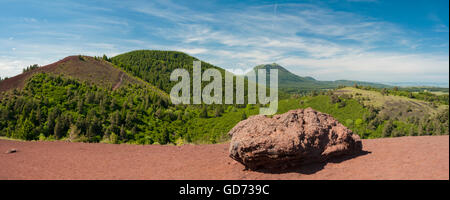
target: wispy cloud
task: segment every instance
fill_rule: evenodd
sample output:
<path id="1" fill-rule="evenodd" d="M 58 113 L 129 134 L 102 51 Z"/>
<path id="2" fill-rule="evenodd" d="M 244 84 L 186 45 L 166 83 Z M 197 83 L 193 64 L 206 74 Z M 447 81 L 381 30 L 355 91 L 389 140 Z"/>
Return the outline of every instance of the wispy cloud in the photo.
<path id="1" fill-rule="evenodd" d="M 276 62 L 301 75 L 307 75 L 326 80 L 345 79 L 358 79 L 374 81 L 428 81 L 438 79 L 448 81 L 448 39 L 434 40 L 396 23 L 327 6 L 326 3 L 281 3 L 271 4 L 241 3 L 215 5 L 215 2 L 179 2 L 158 0 L 149 2 L 137 0 L 138 1 L 114 2 L 80 3 L 69 1 L 64 3 L 51 1 L 33 5 L 51 14 L 48 16 L 37 16 L 31 15 L 0 19 L 6 26 L 1 28 L 8 31 L 0 34 L 0 53 L 5 56 L 0 58 L 1 76 L 18 74 L 22 67 L 32 63 L 46 64 L 72 54 L 100 55 L 105 54 L 112 56 L 122 52 L 138 49 L 157 49 L 182 51 L 231 71 L 243 73 L 258 64 Z M 439 33 L 448 33 L 448 25 L 436 15 L 425 16 L 436 25 L 430 30 Z M 375 0 L 348 0 L 349 4 L 366 4 L 362 2 L 382 4 Z M 24 65 L 18 69 L 8 66 Z M 103 3 L 108 3 L 108 7 L 99 7 Z M 61 19 L 50 17 L 59 15 Z M 36 62 L 31 61 L 36 58 Z"/>
<path id="2" fill-rule="evenodd" d="M 270 6 L 251 7 L 241 10 L 217 12 L 220 17 L 215 21 L 219 26 L 203 23 L 201 17 L 192 24 L 179 19 L 186 14 L 182 12 L 171 13 L 167 19 L 173 20 L 176 26 L 171 29 L 158 29 L 160 36 L 170 40 L 179 41 L 189 46 L 202 46 L 202 54 L 213 55 L 212 61 L 225 67 L 232 71 L 244 72 L 255 65 L 263 63 L 277 62 L 302 75 L 309 75 L 330 80 L 359 78 L 372 81 L 402 78 L 406 80 L 432 73 L 445 71 L 442 67 L 448 65 L 448 56 L 432 56 L 425 54 L 394 52 L 378 52 L 374 50 L 382 46 L 391 45 L 397 48 L 416 49 L 419 45 L 419 40 L 408 37 L 406 31 L 391 23 L 368 18 L 351 13 L 334 11 L 326 8 L 321 8 L 313 5 L 297 4 L 282 5 L 275 5 L 278 12 L 276 18 L 271 18 Z M 152 12 L 147 14 L 159 16 Z M 449 78 L 445 75 L 438 77 Z M 193 11 L 183 10 L 188 13 Z M 173 34 L 165 34 L 169 31 Z M 198 17 L 202 13 L 197 13 Z"/>

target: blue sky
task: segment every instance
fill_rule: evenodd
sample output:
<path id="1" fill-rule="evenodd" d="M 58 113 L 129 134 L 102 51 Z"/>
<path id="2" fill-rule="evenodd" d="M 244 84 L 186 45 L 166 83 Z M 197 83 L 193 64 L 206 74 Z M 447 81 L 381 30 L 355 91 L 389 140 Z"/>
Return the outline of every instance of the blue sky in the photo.
<path id="1" fill-rule="evenodd" d="M 185 52 L 198 58 L 237 73 L 241 73 L 259 64 L 276 62 L 293 72 L 302 76 L 312 76 L 320 80 L 330 80 L 345 79 L 381 82 L 439 82 L 449 84 L 449 1 L 363 0 L 293 1 L 157 1 L 46 1 L 0 0 L 0 77 L 12 76 L 20 73 L 23 67 L 36 63 L 42 65 L 51 63 L 70 55 L 82 55 L 100 56 L 104 54 L 111 56 L 137 49 L 177 50 Z"/>

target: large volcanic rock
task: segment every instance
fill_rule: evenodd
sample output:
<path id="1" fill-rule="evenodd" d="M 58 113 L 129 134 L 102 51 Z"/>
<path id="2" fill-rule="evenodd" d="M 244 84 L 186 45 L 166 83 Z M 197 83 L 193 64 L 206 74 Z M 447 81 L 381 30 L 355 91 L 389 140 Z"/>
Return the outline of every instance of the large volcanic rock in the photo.
<path id="1" fill-rule="evenodd" d="M 236 160 L 251 169 L 258 169 L 263 168 L 268 169 L 279 168 L 277 169 L 313 162 L 322 162 L 332 157 L 343 155 L 355 154 L 362 150 L 362 144 L 359 136 L 341 124 L 328 114 L 320 113 L 310 108 L 302 109 L 292 110 L 284 114 L 275 115 L 271 118 L 261 115 L 256 115 L 238 123 L 228 134 L 232 137 L 229 149 L 230 157 Z"/>

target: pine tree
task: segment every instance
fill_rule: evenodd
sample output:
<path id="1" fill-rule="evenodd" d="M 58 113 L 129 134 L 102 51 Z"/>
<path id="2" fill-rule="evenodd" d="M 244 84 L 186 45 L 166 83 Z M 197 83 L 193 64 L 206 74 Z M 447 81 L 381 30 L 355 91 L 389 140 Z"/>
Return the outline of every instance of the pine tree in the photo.
<path id="1" fill-rule="evenodd" d="M 223 110 L 222 106 L 217 106 L 215 110 L 215 117 L 220 117 L 222 115 L 223 111 Z"/>
<path id="2" fill-rule="evenodd" d="M 423 136 L 424 134 L 424 129 L 423 124 L 424 123 L 420 122 L 418 128 L 418 136 Z"/>
<path id="3" fill-rule="evenodd" d="M 416 135 L 415 132 L 414 128 L 412 125 L 409 131 L 409 134 L 407 135 L 411 136 L 415 136 Z"/>
<path id="4" fill-rule="evenodd" d="M 241 118 L 241 120 L 243 120 L 247 119 L 247 116 L 245 112 L 243 112 Z"/>
<path id="5" fill-rule="evenodd" d="M 134 126 L 131 131 L 131 132 L 132 135 L 136 135 L 138 133 L 137 130 L 136 126 Z"/>
<path id="6" fill-rule="evenodd" d="M 60 139 L 63 135 L 63 125 L 59 117 L 56 119 L 56 123 L 54 129 L 54 133 L 55 139 Z"/>
<path id="7" fill-rule="evenodd" d="M 208 116 L 208 114 L 207 105 L 204 105 L 201 112 L 200 117 L 205 118 L 209 117 Z"/>
<path id="8" fill-rule="evenodd" d="M 126 132 L 124 126 L 125 125 L 122 125 L 120 131 L 120 136 L 123 141 L 126 141 Z"/>
<path id="9" fill-rule="evenodd" d="M 84 100 L 81 98 L 78 102 L 77 107 L 78 113 L 84 113 Z"/>
<path id="10" fill-rule="evenodd" d="M 388 120 L 384 126 L 382 134 L 383 134 L 383 137 L 387 137 L 391 136 L 391 134 L 394 128 L 392 120 Z"/>
<path id="11" fill-rule="evenodd" d="M 161 141 L 159 142 L 162 144 L 166 144 L 170 142 L 170 138 L 169 133 L 167 129 L 168 128 L 163 128 Z"/>
<path id="12" fill-rule="evenodd" d="M 156 118 L 161 118 L 162 113 L 160 112 L 162 112 L 160 108 L 154 113 L 156 114 L 154 114 Z"/>

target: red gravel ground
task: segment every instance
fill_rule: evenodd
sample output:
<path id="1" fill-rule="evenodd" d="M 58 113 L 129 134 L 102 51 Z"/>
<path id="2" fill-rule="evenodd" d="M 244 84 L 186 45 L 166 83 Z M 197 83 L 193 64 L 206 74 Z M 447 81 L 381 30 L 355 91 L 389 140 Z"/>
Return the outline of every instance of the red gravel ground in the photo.
<path id="1" fill-rule="evenodd" d="M 322 164 L 309 165 L 283 172 L 261 172 L 243 171 L 244 167 L 228 157 L 228 144 L 171 146 L 149 145 L 145 146 L 135 145 L 91 144 L 59 142 L 28 142 L 0 140 L 0 179 L 444 179 L 449 180 L 449 136 L 423 136 L 421 137 L 407 137 L 363 140 L 363 147 L 364 153 L 356 157 L 337 160 Z M 16 153 L 5 154 L 11 148 L 17 149 Z"/>

